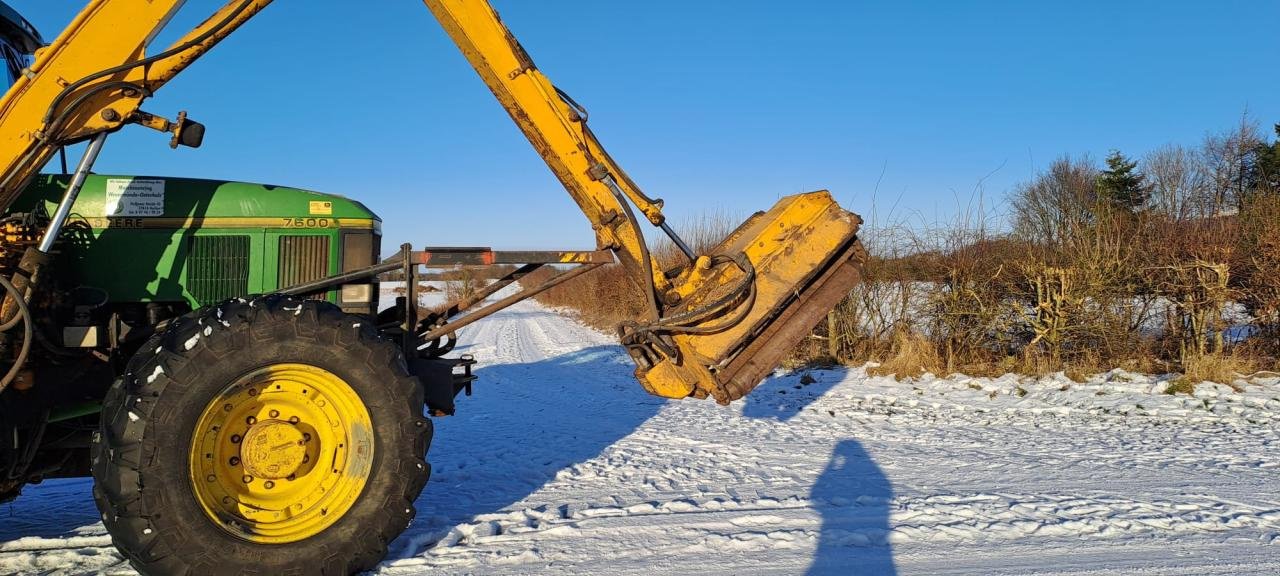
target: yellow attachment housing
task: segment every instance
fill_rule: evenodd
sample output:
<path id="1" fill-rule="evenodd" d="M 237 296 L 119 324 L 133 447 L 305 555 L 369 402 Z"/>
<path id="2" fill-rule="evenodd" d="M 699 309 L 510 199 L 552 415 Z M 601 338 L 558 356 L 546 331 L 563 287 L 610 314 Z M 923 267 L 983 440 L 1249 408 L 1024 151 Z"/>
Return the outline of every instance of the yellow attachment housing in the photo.
<path id="1" fill-rule="evenodd" d="M 862 219 L 840 207 L 826 190 L 783 197 L 771 210 L 753 215 L 711 252 L 711 256 L 725 256 L 720 264 L 710 268 L 702 259 L 672 280 L 679 304 L 663 313 L 667 318 L 698 309 L 725 297 L 726 291 L 751 281 L 750 291 L 723 313 L 668 333 L 678 352 L 650 363 L 642 361 L 635 375 L 649 393 L 672 398 L 713 396 L 721 404 L 744 396 L 788 354 L 793 346 L 860 281 L 865 254 L 856 237 Z M 728 259 L 744 254 L 755 277 Z"/>

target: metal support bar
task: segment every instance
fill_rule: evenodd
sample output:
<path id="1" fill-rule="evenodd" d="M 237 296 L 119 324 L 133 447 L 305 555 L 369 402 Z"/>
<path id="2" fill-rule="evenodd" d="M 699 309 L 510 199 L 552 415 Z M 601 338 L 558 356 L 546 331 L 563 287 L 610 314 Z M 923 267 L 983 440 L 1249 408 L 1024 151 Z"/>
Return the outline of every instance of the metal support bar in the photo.
<path id="1" fill-rule="evenodd" d="M 574 264 L 598 264 L 615 262 L 613 254 L 609 250 L 579 252 L 565 251 L 493 251 L 488 248 L 433 248 L 409 253 L 411 262 L 429 267 L 450 267 L 460 265 L 524 264 L 569 263 Z M 345 284 L 359 281 L 392 271 L 404 269 L 404 252 L 399 256 L 372 266 L 309 282 L 298 284 L 277 291 L 283 294 L 301 296 L 323 291 Z"/>
<path id="2" fill-rule="evenodd" d="M 489 248 L 451 248 L 427 247 L 412 253 L 413 260 L 420 265 L 432 268 L 440 268 L 465 265 L 528 264 L 537 263 L 541 264 L 558 263 L 568 264 L 611 263 L 615 261 L 613 254 L 609 250 L 589 251 L 495 251 Z"/>
<path id="3" fill-rule="evenodd" d="M 278 291 L 279 293 L 297 296 L 305 295 L 326 290 L 341 285 L 373 277 L 386 272 L 402 269 L 403 264 L 400 258 L 392 261 L 380 263 L 363 269 L 348 272 L 331 277 L 287 287 Z"/>
<path id="4" fill-rule="evenodd" d="M 696 260 L 696 256 L 693 251 L 673 229 L 663 220 L 658 224 L 661 229 L 687 258 L 691 264 Z M 602 181 L 612 192 L 619 200 L 620 203 L 625 203 L 626 194 L 611 175 L 603 177 Z"/>
<path id="5" fill-rule="evenodd" d="M 412 248 L 410 244 L 406 243 L 401 245 L 401 260 L 403 264 L 403 274 L 406 288 L 404 321 L 402 328 L 404 337 L 402 341 L 404 354 L 409 358 L 413 351 L 412 348 L 417 344 L 408 336 L 416 329 L 419 315 L 417 290 L 418 286 L 417 275 L 417 266 L 410 257 L 412 253 Z"/>
<path id="6" fill-rule="evenodd" d="M 107 133 L 103 132 L 96 135 L 90 140 L 71 180 L 38 246 L 39 251 L 46 253 L 50 252 L 95 162 L 106 140 Z"/>
<path id="7" fill-rule="evenodd" d="M 527 264 L 486 286 L 468 298 L 461 299 L 455 303 L 450 303 L 443 314 L 446 319 L 468 309 L 528 274 L 545 265 L 540 263 Z"/>
<path id="8" fill-rule="evenodd" d="M 696 256 L 694 252 L 672 228 L 664 221 L 659 227 L 664 231 L 677 247 L 688 259 L 690 263 L 696 262 Z"/>
<path id="9" fill-rule="evenodd" d="M 493 314 L 522 300 L 529 298 L 602 265 L 598 264 L 587 264 L 555 276 L 543 283 L 533 288 L 523 290 L 518 293 L 490 304 L 460 319 L 436 328 L 420 336 L 421 340 L 429 342 L 455 331 Z"/>

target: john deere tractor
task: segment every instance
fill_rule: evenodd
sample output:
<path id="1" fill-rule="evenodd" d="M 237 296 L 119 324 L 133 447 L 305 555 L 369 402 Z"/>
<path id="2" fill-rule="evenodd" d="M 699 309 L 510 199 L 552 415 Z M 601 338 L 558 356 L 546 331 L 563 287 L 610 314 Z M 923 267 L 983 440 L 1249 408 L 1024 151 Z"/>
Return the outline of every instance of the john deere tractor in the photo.
<path id="1" fill-rule="evenodd" d="M 149 45 L 184 2 L 177 0 L 91 0 L 49 45 L 17 12 L 0 2 L 0 49 L 10 84 L 0 104 L 0 501 L 16 497 L 24 485 L 58 477 L 93 475 L 94 497 L 113 542 L 139 571 L 149 574 L 346 574 L 374 566 L 415 514 L 417 497 L 428 479 L 432 419 L 454 414 L 457 395 L 471 392 L 473 357 L 452 354 L 456 331 L 524 298 L 610 263 L 621 268 L 644 304 L 641 315 L 616 327 L 621 345 L 635 362 L 635 377 L 647 392 L 669 398 L 713 398 L 724 405 L 750 392 L 859 278 L 863 253 L 857 238 L 858 217 L 840 208 L 826 190 L 789 196 L 747 220 L 712 251 L 695 254 L 665 222 L 662 200 L 649 197 L 613 160 L 588 126 L 588 111 L 547 80 L 485 0 L 424 0 L 428 8 L 586 216 L 598 240 L 593 250 L 497 252 L 486 248 L 381 249 L 381 220 L 362 205 L 347 198 L 278 186 L 167 177 L 93 174 L 92 169 L 110 134 L 134 124 L 164 133 L 173 147 L 201 145 L 206 128 L 182 112 L 171 118 L 143 111 L 141 104 L 268 5 L 272 0 L 232 0 L 165 49 Z M 500 266 L 501 274 L 478 292 L 429 310 L 419 308 L 417 290 L 420 267 Z M 639 223 L 660 227 L 688 259 L 666 270 L 651 257 Z M 395 273 L 404 286 L 394 305 L 379 311 L 379 276 Z M 535 283 L 528 273 L 550 264 L 556 273 Z M 71 145 L 83 145 L 79 162 L 69 167 L 65 153 Z M 377 114 L 355 103 L 350 112 Z"/>

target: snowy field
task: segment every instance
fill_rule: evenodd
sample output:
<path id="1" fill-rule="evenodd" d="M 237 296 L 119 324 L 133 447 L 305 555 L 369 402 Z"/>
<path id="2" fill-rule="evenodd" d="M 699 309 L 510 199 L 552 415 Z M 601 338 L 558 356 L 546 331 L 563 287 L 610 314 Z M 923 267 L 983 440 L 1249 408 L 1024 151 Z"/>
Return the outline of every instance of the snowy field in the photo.
<path id="1" fill-rule="evenodd" d="M 745 400 L 726 409 L 708 401 L 667 401 L 645 395 L 631 377 L 631 364 L 611 338 L 527 301 L 465 330 L 461 350 L 475 355 L 481 363 L 475 397 L 460 399 L 458 416 L 439 420 L 431 458 L 436 471 L 418 504 L 418 518 L 379 570 L 383 574 L 1088 574 L 1280 574 L 1280 380 L 1258 380 L 1237 392 L 1224 386 L 1200 385 L 1195 397 L 1164 395 L 1162 379 L 1116 372 L 1079 384 L 1059 378 L 928 378 L 904 382 L 869 377 L 860 369 L 777 374 Z M 0 507 L 0 574 L 129 574 L 97 519 L 87 480 L 66 480 L 29 487 L 18 501 Z"/>

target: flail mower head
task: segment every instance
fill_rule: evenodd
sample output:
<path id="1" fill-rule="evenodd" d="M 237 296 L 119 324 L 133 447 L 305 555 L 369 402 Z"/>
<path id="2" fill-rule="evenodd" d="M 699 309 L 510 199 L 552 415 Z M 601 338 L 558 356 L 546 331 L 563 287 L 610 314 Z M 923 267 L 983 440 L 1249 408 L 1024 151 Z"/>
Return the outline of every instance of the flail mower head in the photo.
<path id="1" fill-rule="evenodd" d="M 840 207 L 826 190 L 784 197 L 768 211 L 754 214 L 707 255 L 699 257 L 694 264 L 677 272 L 672 279 L 676 301 L 655 324 L 626 323 L 619 327 L 622 340 L 637 363 L 636 376 L 647 391 L 656 395 L 673 398 L 713 396 L 722 405 L 742 397 L 756 387 L 861 279 L 865 253 L 856 235 L 862 219 Z"/>

